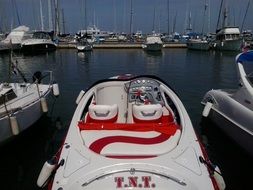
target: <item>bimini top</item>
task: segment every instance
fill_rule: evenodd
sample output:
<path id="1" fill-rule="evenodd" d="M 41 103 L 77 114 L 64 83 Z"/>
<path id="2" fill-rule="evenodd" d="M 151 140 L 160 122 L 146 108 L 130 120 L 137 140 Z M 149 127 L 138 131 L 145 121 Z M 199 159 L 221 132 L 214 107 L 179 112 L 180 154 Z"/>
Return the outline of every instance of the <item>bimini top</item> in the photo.
<path id="1" fill-rule="evenodd" d="M 236 59 L 236 63 L 251 62 L 253 63 L 253 51 L 246 51 L 248 52 L 239 53 L 241 54 L 237 55 Z"/>

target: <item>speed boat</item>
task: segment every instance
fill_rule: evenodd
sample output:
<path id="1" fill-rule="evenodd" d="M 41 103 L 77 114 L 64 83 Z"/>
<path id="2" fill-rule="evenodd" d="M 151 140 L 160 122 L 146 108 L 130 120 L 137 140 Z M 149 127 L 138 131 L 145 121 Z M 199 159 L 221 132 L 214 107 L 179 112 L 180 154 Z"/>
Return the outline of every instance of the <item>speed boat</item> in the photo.
<path id="1" fill-rule="evenodd" d="M 236 64 L 238 72 L 239 80 L 239 89 L 225 89 L 211 90 L 206 93 L 202 101 L 202 104 L 205 105 L 203 112 L 203 116 L 211 119 L 215 123 L 229 136 L 233 139 L 244 149 L 252 155 L 253 155 L 253 116 L 253 51 L 248 51 L 237 55 L 236 60 Z"/>
<path id="2" fill-rule="evenodd" d="M 40 31 L 35 31 L 33 32 L 27 33 L 26 37 L 23 40 L 21 44 L 21 50 L 26 53 L 31 52 L 31 53 L 38 52 L 43 52 L 52 51 L 56 50 L 56 45 L 52 40 L 48 32 Z"/>
<path id="3" fill-rule="evenodd" d="M 99 81 L 92 85 L 86 92 L 81 91 L 76 100 L 77 107 L 72 119 L 69 129 L 63 144 L 55 156 L 44 164 L 37 181 L 38 186 L 43 187 L 47 182 L 49 185 L 49 189 L 62 189 L 66 190 L 75 189 L 169 189 L 191 190 L 200 189 L 210 190 L 219 189 L 225 189 L 225 184 L 219 170 L 211 164 L 204 149 L 196 135 L 190 119 L 182 103 L 174 91 L 160 79 L 154 76 L 141 76 L 123 75 Z"/>

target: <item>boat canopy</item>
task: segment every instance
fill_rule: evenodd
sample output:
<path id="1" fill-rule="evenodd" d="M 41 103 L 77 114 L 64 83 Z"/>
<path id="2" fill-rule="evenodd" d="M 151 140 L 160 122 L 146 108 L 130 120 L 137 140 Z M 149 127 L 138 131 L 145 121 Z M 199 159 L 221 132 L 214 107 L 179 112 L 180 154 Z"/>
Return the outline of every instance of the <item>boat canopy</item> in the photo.
<path id="1" fill-rule="evenodd" d="M 236 61 L 237 63 L 241 62 L 239 63 L 248 62 L 252 62 L 253 64 L 253 51 L 248 51 L 243 53 L 242 53 L 237 56 Z"/>

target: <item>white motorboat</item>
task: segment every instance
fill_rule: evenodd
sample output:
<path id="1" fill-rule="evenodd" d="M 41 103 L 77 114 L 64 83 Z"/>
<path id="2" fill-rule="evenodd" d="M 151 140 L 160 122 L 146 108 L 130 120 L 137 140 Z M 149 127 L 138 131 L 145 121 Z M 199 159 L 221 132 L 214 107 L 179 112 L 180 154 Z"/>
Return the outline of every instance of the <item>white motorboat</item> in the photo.
<path id="1" fill-rule="evenodd" d="M 44 113 L 48 111 L 47 102 L 47 98 L 52 90 L 55 96 L 59 96 L 59 91 L 58 84 L 54 83 L 53 85 L 53 79 L 52 72 L 46 72 L 44 76 L 40 71 L 36 71 L 33 76 L 33 82 L 31 83 L 27 82 L 26 78 L 21 74 L 25 82 L 19 83 L 15 82 L 11 83 L 8 82 L 4 83 L 0 83 L 0 143 L 2 143 L 17 135 L 21 132 L 28 128 L 38 120 Z M 49 83 L 41 83 L 45 81 L 45 80 Z M 18 72 L 21 71 L 17 68 Z"/>
<path id="2" fill-rule="evenodd" d="M 145 50 L 150 51 L 161 51 L 163 47 L 163 43 L 160 36 L 155 34 L 153 34 L 148 36 L 147 35 L 146 40 L 144 44 L 142 44 L 142 48 Z"/>
<path id="3" fill-rule="evenodd" d="M 78 105 L 71 122 L 67 135 L 63 144 L 59 151 L 53 159 L 45 163 L 38 178 L 37 183 L 40 187 L 44 186 L 49 181 L 49 188 L 54 190 L 61 189 L 67 190 L 72 189 L 139 189 L 203 189 L 208 190 L 219 189 L 224 189 L 225 185 L 223 179 L 211 165 L 209 160 L 199 140 L 196 135 L 190 119 L 182 103 L 174 91 L 159 78 L 152 76 L 139 76 L 123 75 L 104 80 L 99 81 L 92 85 L 86 92 L 81 91 L 76 101 Z"/>
<path id="4" fill-rule="evenodd" d="M 52 40 L 50 36 L 47 32 L 41 31 L 36 31 L 29 34 L 29 35 L 27 34 L 26 38 L 24 38 L 21 44 L 21 50 L 24 52 L 31 52 L 46 51 L 50 51 L 55 50 L 57 46 L 56 45 Z"/>
<path id="5" fill-rule="evenodd" d="M 234 90 L 228 89 L 211 90 L 207 92 L 203 99 L 201 103 L 205 105 L 203 112 L 203 116 L 210 118 L 213 121 L 229 136 L 237 142 L 243 148 L 253 156 L 253 104 L 252 106 L 253 100 L 253 51 L 249 51 L 239 54 L 236 58 L 236 65 L 238 69 L 239 77 L 239 88 Z"/>

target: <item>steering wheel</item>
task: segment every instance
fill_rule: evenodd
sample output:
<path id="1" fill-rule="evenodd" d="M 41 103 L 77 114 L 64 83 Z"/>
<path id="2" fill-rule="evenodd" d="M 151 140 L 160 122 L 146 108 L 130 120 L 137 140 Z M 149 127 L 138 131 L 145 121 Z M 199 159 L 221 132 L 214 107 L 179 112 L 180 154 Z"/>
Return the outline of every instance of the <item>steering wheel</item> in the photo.
<path id="1" fill-rule="evenodd" d="M 146 91 L 144 87 L 140 88 L 135 94 L 135 99 L 136 101 L 141 103 L 148 104 L 152 103 L 154 100 L 154 99 L 151 93 Z"/>

